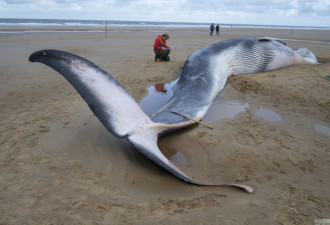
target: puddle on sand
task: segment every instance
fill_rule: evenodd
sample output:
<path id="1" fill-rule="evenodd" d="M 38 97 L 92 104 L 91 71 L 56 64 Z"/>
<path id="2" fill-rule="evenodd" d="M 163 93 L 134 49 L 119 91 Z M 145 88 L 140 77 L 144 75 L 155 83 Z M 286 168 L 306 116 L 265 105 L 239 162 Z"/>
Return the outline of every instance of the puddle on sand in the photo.
<path id="1" fill-rule="evenodd" d="M 169 83 L 163 83 L 155 84 L 149 87 L 147 96 L 144 97 L 139 104 L 143 111 L 149 116 L 150 116 L 167 103 L 167 102 L 173 95 L 172 87 L 177 83 L 178 79 L 177 79 Z M 245 111 L 250 105 L 246 102 L 235 100 L 224 100 L 220 96 L 216 97 L 207 113 L 203 118 L 203 122 L 207 123 L 211 123 L 217 120 L 224 118 L 234 118 L 238 114 Z"/>
<path id="2" fill-rule="evenodd" d="M 179 168 L 182 169 L 188 168 L 187 167 L 186 159 L 183 153 L 179 151 L 177 152 L 171 157 L 170 156 L 170 161 Z"/>
<path id="3" fill-rule="evenodd" d="M 255 113 L 256 115 L 269 122 L 279 122 L 283 120 L 282 116 L 274 111 L 266 108 L 260 108 L 255 111 Z"/>
<path id="4" fill-rule="evenodd" d="M 249 106 L 250 105 L 246 102 L 241 101 L 237 100 L 222 100 L 222 98 L 217 97 L 213 102 L 211 106 L 203 118 L 202 122 L 207 123 L 211 123 L 218 120 L 225 118 L 232 118 L 236 117 L 239 113 L 244 112 Z"/>
<path id="5" fill-rule="evenodd" d="M 173 96 L 173 92 L 172 90 L 173 86 L 177 83 L 178 79 L 175 80 L 169 83 L 161 83 L 155 84 L 149 87 L 147 96 L 144 97 L 139 104 L 139 105 L 145 113 L 149 116 L 150 116 L 163 106 L 164 106 L 169 99 Z"/>
<path id="6" fill-rule="evenodd" d="M 320 124 L 316 123 L 314 125 L 314 129 L 317 131 L 322 133 L 328 136 L 330 136 L 330 127 Z"/>

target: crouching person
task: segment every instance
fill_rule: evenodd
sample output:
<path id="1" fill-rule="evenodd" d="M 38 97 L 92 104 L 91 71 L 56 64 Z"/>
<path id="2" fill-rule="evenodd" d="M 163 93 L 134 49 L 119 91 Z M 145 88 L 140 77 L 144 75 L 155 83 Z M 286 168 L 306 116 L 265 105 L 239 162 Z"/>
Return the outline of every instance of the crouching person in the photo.
<path id="1" fill-rule="evenodd" d="M 170 57 L 169 56 L 171 49 L 167 44 L 166 41 L 167 40 L 169 39 L 169 35 L 166 33 L 162 35 L 158 35 L 158 36 L 155 40 L 154 44 L 155 60 L 156 61 L 170 61 Z"/>

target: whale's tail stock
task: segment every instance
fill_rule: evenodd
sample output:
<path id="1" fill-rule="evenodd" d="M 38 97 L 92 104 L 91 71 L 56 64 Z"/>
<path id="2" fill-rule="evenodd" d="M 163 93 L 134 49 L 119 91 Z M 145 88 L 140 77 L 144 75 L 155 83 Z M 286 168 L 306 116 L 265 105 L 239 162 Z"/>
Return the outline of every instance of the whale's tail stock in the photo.
<path id="1" fill-rule="evenodd" d="M 34 53 L 29 57 L 29 61 L 42 63 L 54 69 L 66 78 L 78 92 L 86 102 L 95 115 L 106 128 L 110 132 L 117 137 L 122 138 L 126 138 L 143 154 L 160 166 L 178 178 L 188 183 L 199 185 L 220 186 L 227 186 L 241 189 L 250 193 L 253 192 L 253 188 L 249 186 L 236 184 L 222 184 L 218 185 L 210 184 L 205 184 L 194 181 L 167 159 L 162 153 L 158 147 L 157 143 L 159 134 L 172 130 L 178 129 L 195 123 L 189 120 L 176 124 L 168 124 L 154 123 L 142 110 L 137 103 L 124 87 L 109 74 L 93 63 L 79 56 L 67 52 L 55 50 L 42 50 Z"/>

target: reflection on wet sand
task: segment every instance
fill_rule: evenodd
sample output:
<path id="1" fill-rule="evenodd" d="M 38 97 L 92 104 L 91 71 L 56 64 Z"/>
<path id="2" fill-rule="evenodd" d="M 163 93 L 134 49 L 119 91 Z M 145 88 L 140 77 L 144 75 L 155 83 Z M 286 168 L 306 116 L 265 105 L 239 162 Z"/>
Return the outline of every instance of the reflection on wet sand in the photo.
<path id="1" fill-rule="evenodd" d="M 165 87 L 165 83 L 160 83 L 158 84 L 154 84 L 154 88 L 157 92 L 165 94 L 167 93 L 167 89 Z"/>
<path id="2" fill-rule="evenodd" d="M 330 136 L 330 127 L 320 124 L 316 123 L 314 125 L 314 129 L 317 130 L 317 131 L 322 133 L 328 136 Z"/>
<path id="3" fill-rule="evenodd" d="M 283 117 L 282 119 L 281 115 L 274 111 L 266 108 L 260 108 L 255 111 L 255 113 L 256 115 L 269 122 L 279 122 L 283 120 Z"/>
<path id="4" fill-rule="evenodd" d="M 186 159 L 184 155 L 181 151 L 179 151 L 175 153 L 170 159 L 170 161 L 174 164 L 179 168 L 181 169 L 185 169 L 187 168 Z"/>
<path id="5" fill-rule="evenodd" d="M 149 116 L 150 116 L 154 113 L 164 105 L 165 105 L 168 100 L 173 96 L 173 92 L 172 90 L 173 86 L 177 83 L 178 79 L 175 80 L 169 83 L 161 83 L 155 84 L 149 87 L 148 88 L 148 94 L 141 101 L 139 105 L 145 113 Z"/>
<path id="6" fill-rule="evenodd" d="M 217 97 L 213 102 L 210 108 L 206 114 L 203 119 L 203 122 L 207 123 L 211 123 L 218 120 L 225 118 L 232 118 L 236 117 L 239 113 L 243 112 L 249 107 L 249 103 L 239 100 L 225 100 L 219 97 Z"/>

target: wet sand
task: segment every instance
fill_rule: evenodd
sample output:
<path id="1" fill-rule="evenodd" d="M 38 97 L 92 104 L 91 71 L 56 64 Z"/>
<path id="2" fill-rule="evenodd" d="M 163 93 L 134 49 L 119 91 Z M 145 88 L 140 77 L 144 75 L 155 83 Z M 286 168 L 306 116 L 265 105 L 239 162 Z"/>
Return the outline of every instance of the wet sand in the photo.
<path id="1" fill-rule="evenodd" d="M 319 219 L 330 219 L 329 207 L 330 197 L 330 82 L 323 77 L 330 74 L 330 30 L 293 30 L 267 29 L 220 29 L 220 36 L 208 36 L 208 30 L 197 29 L 143 28 L 109 29 L 106 39 L 103 32 L 54 32 L 0 33 L 0 174 L 0 224 L 312 224 Z M 212 115 L 207 115 L 205 120 L 213 126 L 213 130 L 197 125 L 161 138 L 159 144 L 164 154 L 189 175 L 197 180 L 212 183 L 239 183 L 251 185 L 256 189 L 252 195 L 231 188 L 199 187 L 183 183 L 154 164 L 138 152 L 125 140 L 116 138 L 106 131 L 71 85 L 55 71 L 41 64 L 27 62 L 31 52 L 46 48 L 64 50 L 80 55 L 92 61 L 111 74 L 128 89 L 139 103 L 147 94 L 147 88 L 155 84 L 170 82 L 179 76 L 182 66 L 188 55 L 203 47 L 226 39 L 244 36 L 269 36 L 281 38 L 292 48 L 306 47 L 313 51 L 322 64 L 316 65 L 299 65 L 259 74 L 231 77 L 224 91 L 215 100 Z M 152 47 L 155 36 L 166 31 L 170 34 L 169 44 L 173 49 L 170 63 L 155 62 Z M 14 27 L 10 30 L 23 29 Z"/>

